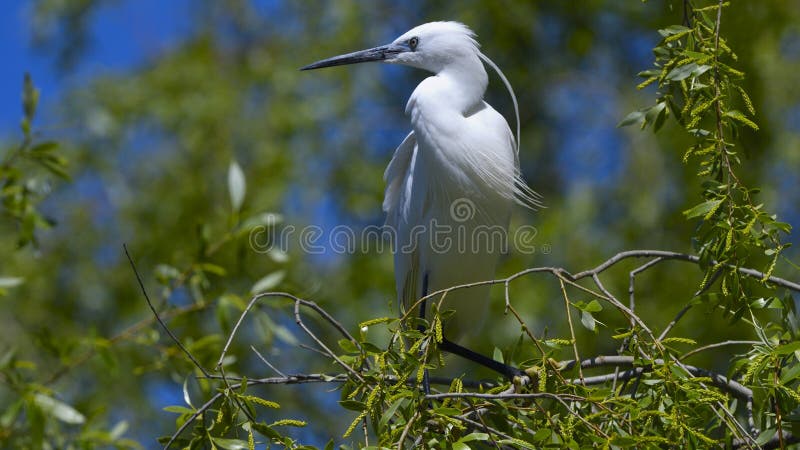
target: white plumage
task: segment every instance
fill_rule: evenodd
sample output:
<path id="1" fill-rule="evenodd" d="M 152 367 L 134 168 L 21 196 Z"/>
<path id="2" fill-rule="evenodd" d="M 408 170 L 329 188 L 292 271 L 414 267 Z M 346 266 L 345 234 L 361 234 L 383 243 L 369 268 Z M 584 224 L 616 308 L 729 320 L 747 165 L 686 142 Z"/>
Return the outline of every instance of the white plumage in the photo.
<path id="1" fill-rule="evenodd" d="M 434 74 L 418 84 L 405 107 L 413 130 L 398 147 L 385 173 L 386 187 L 383 209 L 386 213 L 386 225 L 396 236 L 394 261 L 397 295 L 404 309 L 426 293 L 424 284 L 427 276 L 427 293 L 462 284 L 492 279 L 503 248 L 498 242 L 492 249 L 476 240 L 480 233 L 506 233 L 514 200 L 529 206 L 537 206 L 539 197 L 520 180 L 518 158 L 514 137 L 505 118 L 483 100 L 488 78 L 474 33 L 464 25 L 456 22 L 432 22 L 415 27 L 388 45 L 327 59 L 303 68 L 308 69 L 375 60 L 421 68 Z M 488 301 L 488 286 L 453 292 L 448 296 L 445 308 L 455 308 L 456 314 L 445 326 L 445 334 L 452 338 L 481 326 Z"/>

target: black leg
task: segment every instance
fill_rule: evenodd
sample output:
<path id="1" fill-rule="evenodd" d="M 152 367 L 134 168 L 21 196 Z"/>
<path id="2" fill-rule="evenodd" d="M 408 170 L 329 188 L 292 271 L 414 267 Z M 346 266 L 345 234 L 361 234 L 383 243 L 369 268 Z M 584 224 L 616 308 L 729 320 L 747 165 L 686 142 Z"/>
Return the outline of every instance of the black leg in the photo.
<path id="1" fill-rule="evenodd" d="M 423 379 L 422 381 L 424 393 L 427 395 L 431 394 L 430 387 L 430 381 L 428 369 L 426 368 L 423 374 Z M 426 272 L 423 279 L 422 297 L 427 296 L 428 292 L 428 275 Z M 425 320 L 426 310 L 426 306 L 427 300 L 423 300 L 420 305 L 420 318 Z M 421 324 L 417 329 L 421 332 L 425 331 L 424 327 Z"/>
<path id="2" fill-rule="evenodd" d="M 517 376 L 526 376 L 525 372 L 518 368 L 501 363 L 484 355 L 478 353 L 457 344 L 445 338 L 439 345 L 439 349 L 446 352 L 460 356 L 470 361 L 488 368 L 512 380 Z"/>
<path id="3" fill-rule="evenodd" d="M 498 362 L 486 356 L 473 351 L 444 338 L 442 343 L 439 344 L 439 350 L 460 356 L 470 361 L 488 368 L 504 376 L 513 381 L 514 377 L 521 376 L 526 376 L 525 372 L 515 367 Z M 430 394 L 430 388 L 429 373 L 425 368 L 423 378 L 423 388 L 426 394 Z M 423 277 L 422 296 L 428 295 L 428 275 L 427 271 Z M 423 300 L 420 305 L 420 318 L 424 319 L 426 314 L 426 306 L 427 300 Z M 418 329 L 422 332 L 426 330 L 420 325 Z"/>

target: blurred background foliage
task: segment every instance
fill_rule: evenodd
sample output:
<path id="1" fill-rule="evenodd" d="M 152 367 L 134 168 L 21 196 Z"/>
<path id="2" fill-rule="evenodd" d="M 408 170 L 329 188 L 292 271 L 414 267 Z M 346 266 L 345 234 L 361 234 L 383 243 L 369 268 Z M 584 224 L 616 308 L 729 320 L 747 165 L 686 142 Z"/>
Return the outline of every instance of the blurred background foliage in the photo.
<path id="1" fill-rule="evenodd" d="M 258 252 L 251 249 L 248 231 L 259 223 L 276 232 L 315 224 L 328 232 L 338 224 L 360 229 L 382 223 L 383 168 L 409 128 L 403 112 L 406 99 L 425 73 L 378 64 L 300 74 L 297 68 L 321 58 L 383 43 L 419 23 L 442 19 L 463 21 L 477 32 L 483 51 L 504 69 L 519 98 L 522 117 L 522 168 L 530 186 L 544 195 L 548 208 L 535 213 L 518 210 L 511 226 L 536 225 L 535 255 L 510 254 L 498 272 L 502 277 L 531 266 L 561 266 L 574 271 L 589 268 L 623 249 L 652 248 L 690 252 L 694 224 L 680 214 L 700 201 L 695 169 L 680 162 L 691 140 L 670 121 L 656 134 L 615 126 L 628 112 L 651 103 L 655 87 L 635 91 L 636 73 L 650 67 L 658 28 L 681 21 L 682 7 L 678 1 L 621 2 L 608 0 L 579 2 L 480 1 L 440 2 L 230 0 L 169 2 L 114 0 L 34 0 L 5 6 L 22 33 L 5 46 L 21 46 L 47 60 L 46 73 L 31 73 L 59 87 L 43 94 L 32 130 L 34 142 L 57 141 L 69 180 L 47 172 L 22 172 L 42 188 L 41 225 L 27 242 L 21 222 L 5 211 L 0 222 L 0 276 L 7 280 L 0 302 L 0 350 L 15 362 L 20 379 L 75 407 L 87 418 L 83 425 L 60 421 L 68 434 L 95 427 L 133 438 L 147 448 L 155 447 L 153 437 L 174 432 L 174 415 L 161 408 L 182 402 L 181 385 L 192 369 L 152 320 L 121 247 L 126 242 L 159 309 L 176 313 L 170 325 L 207 367 L 213 367 L 227 332 L 253 289 L 281 289 L 316 301 L 354 331 L 360 321 L 395 313 L 392 257 L 387 251 L 305 254 L 293 239 L 282 251 Z M 797 230 L 800 226 L 800 1 L 732 2 L 722 26 L 747 78 L 741 83 L 754 101 L 760 132 L 743 131 L 745 185 L 762 187 L 761 201 Z M 235 352 L 250 375 L 271 373 L 247 348 L 254 345 L 285 373 L 331 370 L 331 366 L 312 352 L 297 348 L 288 309 L 276 303 L 250 322 Z M 353 417 L 335 413 L 337 395 L 323 386 L 290 386 L 258 391 L 285 406 L 276 416 L 307 420 L 311 425 L 287 433 L 314 445 L 339 436 Z M 659 331 L 695 291 L 703 272 L 675 263 L 647 273 L 639 281 L 637 312 Z M 567 336 L 557 283 L 528 277 L 512 286 L 516 305 L 537 335 Z M 706 306 L 686 317 L 674 334 L 704 342 L 753 338 Z M 470 345 L 486 352 L 512 345 L 520 328 L 502 314 L 501 292 L 495 292 L 490 331 L 472 335 Z M 586 355 L 615 351 L 614 333 L 622 318 L 601 312 L 599 333 L 580 330 L 581 351 Z M 13 122 L 4 121 L 0 132 L 4 159 L 28 139 Z M 229 175 L 232 160 L 241 168 L 246 192 L 242 205 L 232 202 Z M 487 99 L 510 118 L 511 104 L 498 79 L 492 78 Z M 725 371 L 731 353 L 711 352 L 693 362 Z M 0 386 L 0 406 L 18 401 L 20 385 L 6 378 Z M 5 75 L 3 90 L 20 91 L 23 70 Z M 797 280 L 797 267 L 782 259 L 775 274 Z M 627 273 L 622 269 L 609 288 L 626 293 Z M 114 56 L 105 62 L 92 60 L 98 47 Z M 452 375 L 476 369 L 453 364 Z M 192 381 L 190 392 L 205 389 Z M 124 421 L 128 430 L 111 430 Z M 19 110 L 19 102 L 1 107 Z"/>

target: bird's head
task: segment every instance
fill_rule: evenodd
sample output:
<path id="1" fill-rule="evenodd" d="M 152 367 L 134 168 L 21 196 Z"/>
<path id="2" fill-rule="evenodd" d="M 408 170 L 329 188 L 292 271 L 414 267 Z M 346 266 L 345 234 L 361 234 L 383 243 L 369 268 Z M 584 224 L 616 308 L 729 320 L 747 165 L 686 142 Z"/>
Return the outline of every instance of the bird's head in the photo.
<path id="1" fill-rule="evenodd" d="M 401 64 L 438 73 L 450 64 L 461 59 L 475 57 L 479 54 L 478 45 L 474 38 L 474 33 L 466 26 L 457 22 L 430 22 L 413 28 L 396 39 L 391 44 L 333 57 L 319 61 L 304 67 L 300 70 L 307 70 L 373 61 L 380 61 L 388 63 Z"/>

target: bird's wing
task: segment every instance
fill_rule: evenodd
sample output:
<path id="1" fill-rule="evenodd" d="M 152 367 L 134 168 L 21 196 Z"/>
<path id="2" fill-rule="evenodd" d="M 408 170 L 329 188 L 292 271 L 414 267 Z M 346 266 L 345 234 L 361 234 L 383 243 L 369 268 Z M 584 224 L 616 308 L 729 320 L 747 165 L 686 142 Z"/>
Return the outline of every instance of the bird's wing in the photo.
<path id="1" fill-rule="evenodd" d="M 416 148 L 417 142 L 413 130 L 406 137 L 403 141 L 397 148 L 391 160 L 384 173 L 384 179 L 386 183 L 385 194 L 383 204 L 383 210 L 386 214 L 386 227 L 392 227 L 396 230 L 398 218 L 400 212 L 403 194 L 403 190 L 406 186 L 412 159 Z"/>
<path id="2" fill-rule="evenodd" d="M 397 148 L 384 174 L 386 186 L 383 209 L 386 214 L 386 221 L 385 226 L 393 238 L 396 286 L 399 304 L 402 311 L 418 299 L 420 293 L 421 279 L 419 273 L 418 252 L 416 248 L 409 250 L 409 234 L 407 229 L 410 221 L 408 203 L 411 192 L 413 177 L 412 169 L 418 146 L 413 130 Z"/>

